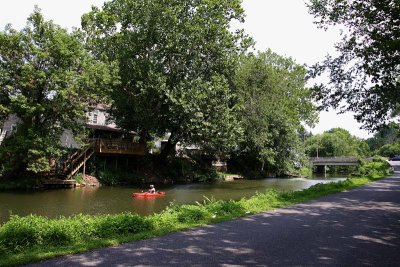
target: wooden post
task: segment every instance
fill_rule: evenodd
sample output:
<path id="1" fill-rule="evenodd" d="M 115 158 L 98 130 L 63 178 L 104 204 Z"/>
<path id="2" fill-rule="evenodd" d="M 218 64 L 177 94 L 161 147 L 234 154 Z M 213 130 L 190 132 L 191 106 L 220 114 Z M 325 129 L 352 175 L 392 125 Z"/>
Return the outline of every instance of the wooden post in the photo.
<path id="1" fill-rule="evenodd" d="M 83 178 L 85 178 L 85 174 L 86 164 L 86 152 L 85 150 L 84 156 L 83 171 Z"/>

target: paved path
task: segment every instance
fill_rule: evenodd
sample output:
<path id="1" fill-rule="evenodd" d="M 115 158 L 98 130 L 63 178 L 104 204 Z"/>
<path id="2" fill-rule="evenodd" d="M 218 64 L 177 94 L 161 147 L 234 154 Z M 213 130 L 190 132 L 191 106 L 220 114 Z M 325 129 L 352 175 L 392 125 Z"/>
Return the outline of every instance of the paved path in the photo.
<path id="1" fill-rule="evenodd" d="M 400 266 L 400 166 L 398 166 L 394 176 L 357 189 L 321 198 L 317 200 L 283 209 L 179 233 L 174 233 L 163 237 L 126 244 L 120 246 L 96 250 L 91 252 L 63 257 L 35 264 L 32 266 L 210 266 L 319 266 L 323 265 L 346 266 L 372 265 L 377 266 Z"/>

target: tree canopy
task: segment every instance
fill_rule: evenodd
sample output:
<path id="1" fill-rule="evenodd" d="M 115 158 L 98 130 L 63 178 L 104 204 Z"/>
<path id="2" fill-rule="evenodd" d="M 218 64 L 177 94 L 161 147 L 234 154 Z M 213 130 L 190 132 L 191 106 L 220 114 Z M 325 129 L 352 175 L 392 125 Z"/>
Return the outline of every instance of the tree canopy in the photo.
<path id="1" fill-rule="evenodd" d="M 315 77 L 327 71 L 330 78 L 330 84 L 316 87 L 316 96 L 323 108 L 332 107 L 339 108 L 343 111 L 355 111 L 357 120 L 363 123 L 365 128 L 374 130 L 381 125 L 394 113 L 398 113 L 400 100 L 400 0 L 355 0 L 351 1 L 335 0 L 310 0 L 308 5 L 310 13 L 315 16 L 317 24 L 324 29 L 337 25 L 343 26 L 342 41 L 336 44 L 336 49 L 339 53 L 338 57 L 328 56 L 325 61 L 314 65 L 310 74 Z"/>
<path id="2" fill-rule="evenodd" d="M 340 128 L 334 128 L 328 131 L 327 131 L 322 134 L 315 135 L 310 137 L 306 140 L 306 153 L 311 157 L 333 157 L 350 156 L 363 157 L 368 156 L 370 151 L 367 142 L 361 139 L 351 135 L 347 130 Z"/>
<path id="3" fill-rule="evenodd" d="M 371 149 L 372 150 L 376 150 L 380 148 L 385 145 L 391 145 L 395 143 L 400 141 L 400 127 L 397 123 L 393 122 L 391 122 L 381 128 L 375 133 L 373 137 L 367 139 L 367 141 Z"/>
<path id="4" fill-rule="evenodd" d="M 155 0 L 116 0 L 105 3 L 101 9 L 96 8 L 82 17 L 82 26 L 89 36 L 94 54 L 102 57 L 106 56 L 108 60 L 117 62 L 122 83 L 111 92 L 113 102 L 112 111 L 118 125 L 123 128 L 140 132 L 142 137 L 146 138 L 150 135 L 163 135 L 167 132 L 171 132 L 165 152 L 178 142 L 194 144 L 217 153 L 233 148 L 241 132 L 236 115 L 236 97 L 232 90 L 232 83 L 237 57 L 249 44 L 249 40 L 241 30 L 231 31 L 230 24 L 234 21 L 242 22 L 244 18 L 240 0 L 191 0 L 177 1 Z"/>
<path id="5" fill-rule="evenodd" d="M 269 50 L 255 55 L 251 54 L 243 56 L 239 65 L 235 82 L 242 107 L 240 118 L 244 129 L 244 139 L 241 143 L 238 150 L 238 156 L 247 160 L 245 165 L 258 169 L 262 169 L 281 174 L 293 168 L 294 161 L 298 163 L 303 152 L 300 146 L 300 133 L 303 129 L 303 122 L 311 126 L 316 120 L 316 111 L 312 101 L 310 90 L 305 87 L 307 70 L 290 58 L 283 57 Z"/>
<path id="6" fill-rule="evenodd" d="M 32 174 L 50 170 L 49 159 L 59 156 L 63 150 L 60 144 L 60 137 L 65 129 L 71 129 L 77 137 L 85 121 L 85 110 L 88 103 L 99 98 L 102 94 L 96 91 L 98 87 L 106 90 L 110 88 L 110 84 L 118 81 L 111 74 L 107 65 L 96 60 L 84 48 L 82 35 L 78 32 L 70 33 L 49 21 L 45 21 L 39 9 L 35 8 L 33 14 L 29 16 L 27 25 L 22 31 L 17 31 L 8 26 L 0 35 L 0 111 L 3 119 L 12 114 L 18 117 L 20 121 L 16 131 L 11 138 L 7 138 L 0 148 L 0 160 L 3 170 L 7 173 L 17 176 L 19 171 L 29 170 Z"/>

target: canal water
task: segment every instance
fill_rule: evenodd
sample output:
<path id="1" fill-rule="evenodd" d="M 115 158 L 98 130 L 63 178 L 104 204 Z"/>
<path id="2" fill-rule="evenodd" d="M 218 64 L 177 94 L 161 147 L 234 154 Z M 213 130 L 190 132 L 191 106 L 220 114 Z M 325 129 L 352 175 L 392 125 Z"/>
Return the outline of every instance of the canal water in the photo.
<path id="1" fill-rule="evenodd" d="M 208 198 L 222 199 L 226 200 L 231 199 L 237 200 L 242 198 L 252 196 L 257 192 L 262 192 L 271 188 L 283 191 L 294 191 L 304 189 L 318 183 L 325 183 L 343 180 L 346 178 L 317 178 L 311 179 L 294 178 L 288 179 L 239 180 L 209 183 L 176 185 L 156 189 L 167 192 L 165 196 L 159 197 L 138 199 L 132 197 L 132 192 L 140 192 L 145 188 L 129 187 L 95 187 L 27 192 L 0 192 L 0 223 L 3 223 L 9 219 L 10 214 L 24 215 L 35 214 L 55 218 L 62 216 L 68 216 L 76 214 L 112 214 L 124 212 L 130 212 L 142 215 L 147 215 L 162 211 L 171 203 L 180 204 L 193 204 L 204 201 L 204 196 Z"/>

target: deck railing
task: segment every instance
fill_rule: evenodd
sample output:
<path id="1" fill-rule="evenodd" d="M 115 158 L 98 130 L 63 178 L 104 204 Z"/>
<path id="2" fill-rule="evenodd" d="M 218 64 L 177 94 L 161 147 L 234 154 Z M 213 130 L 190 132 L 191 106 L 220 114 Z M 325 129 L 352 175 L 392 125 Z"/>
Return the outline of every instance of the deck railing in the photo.
<path id="1" fill-rule="evenodd" d="M 99 139 L 92 139 L 92 140 L 94 144 L 94 148 L 96 153 L 112 154 L 122 154 L 139 155 L 143 155 L 147 154 L 147 149 L 145 144 L 141 143 L 135 143 L 131 141 L 127 140 L 121 140 Z"/>

